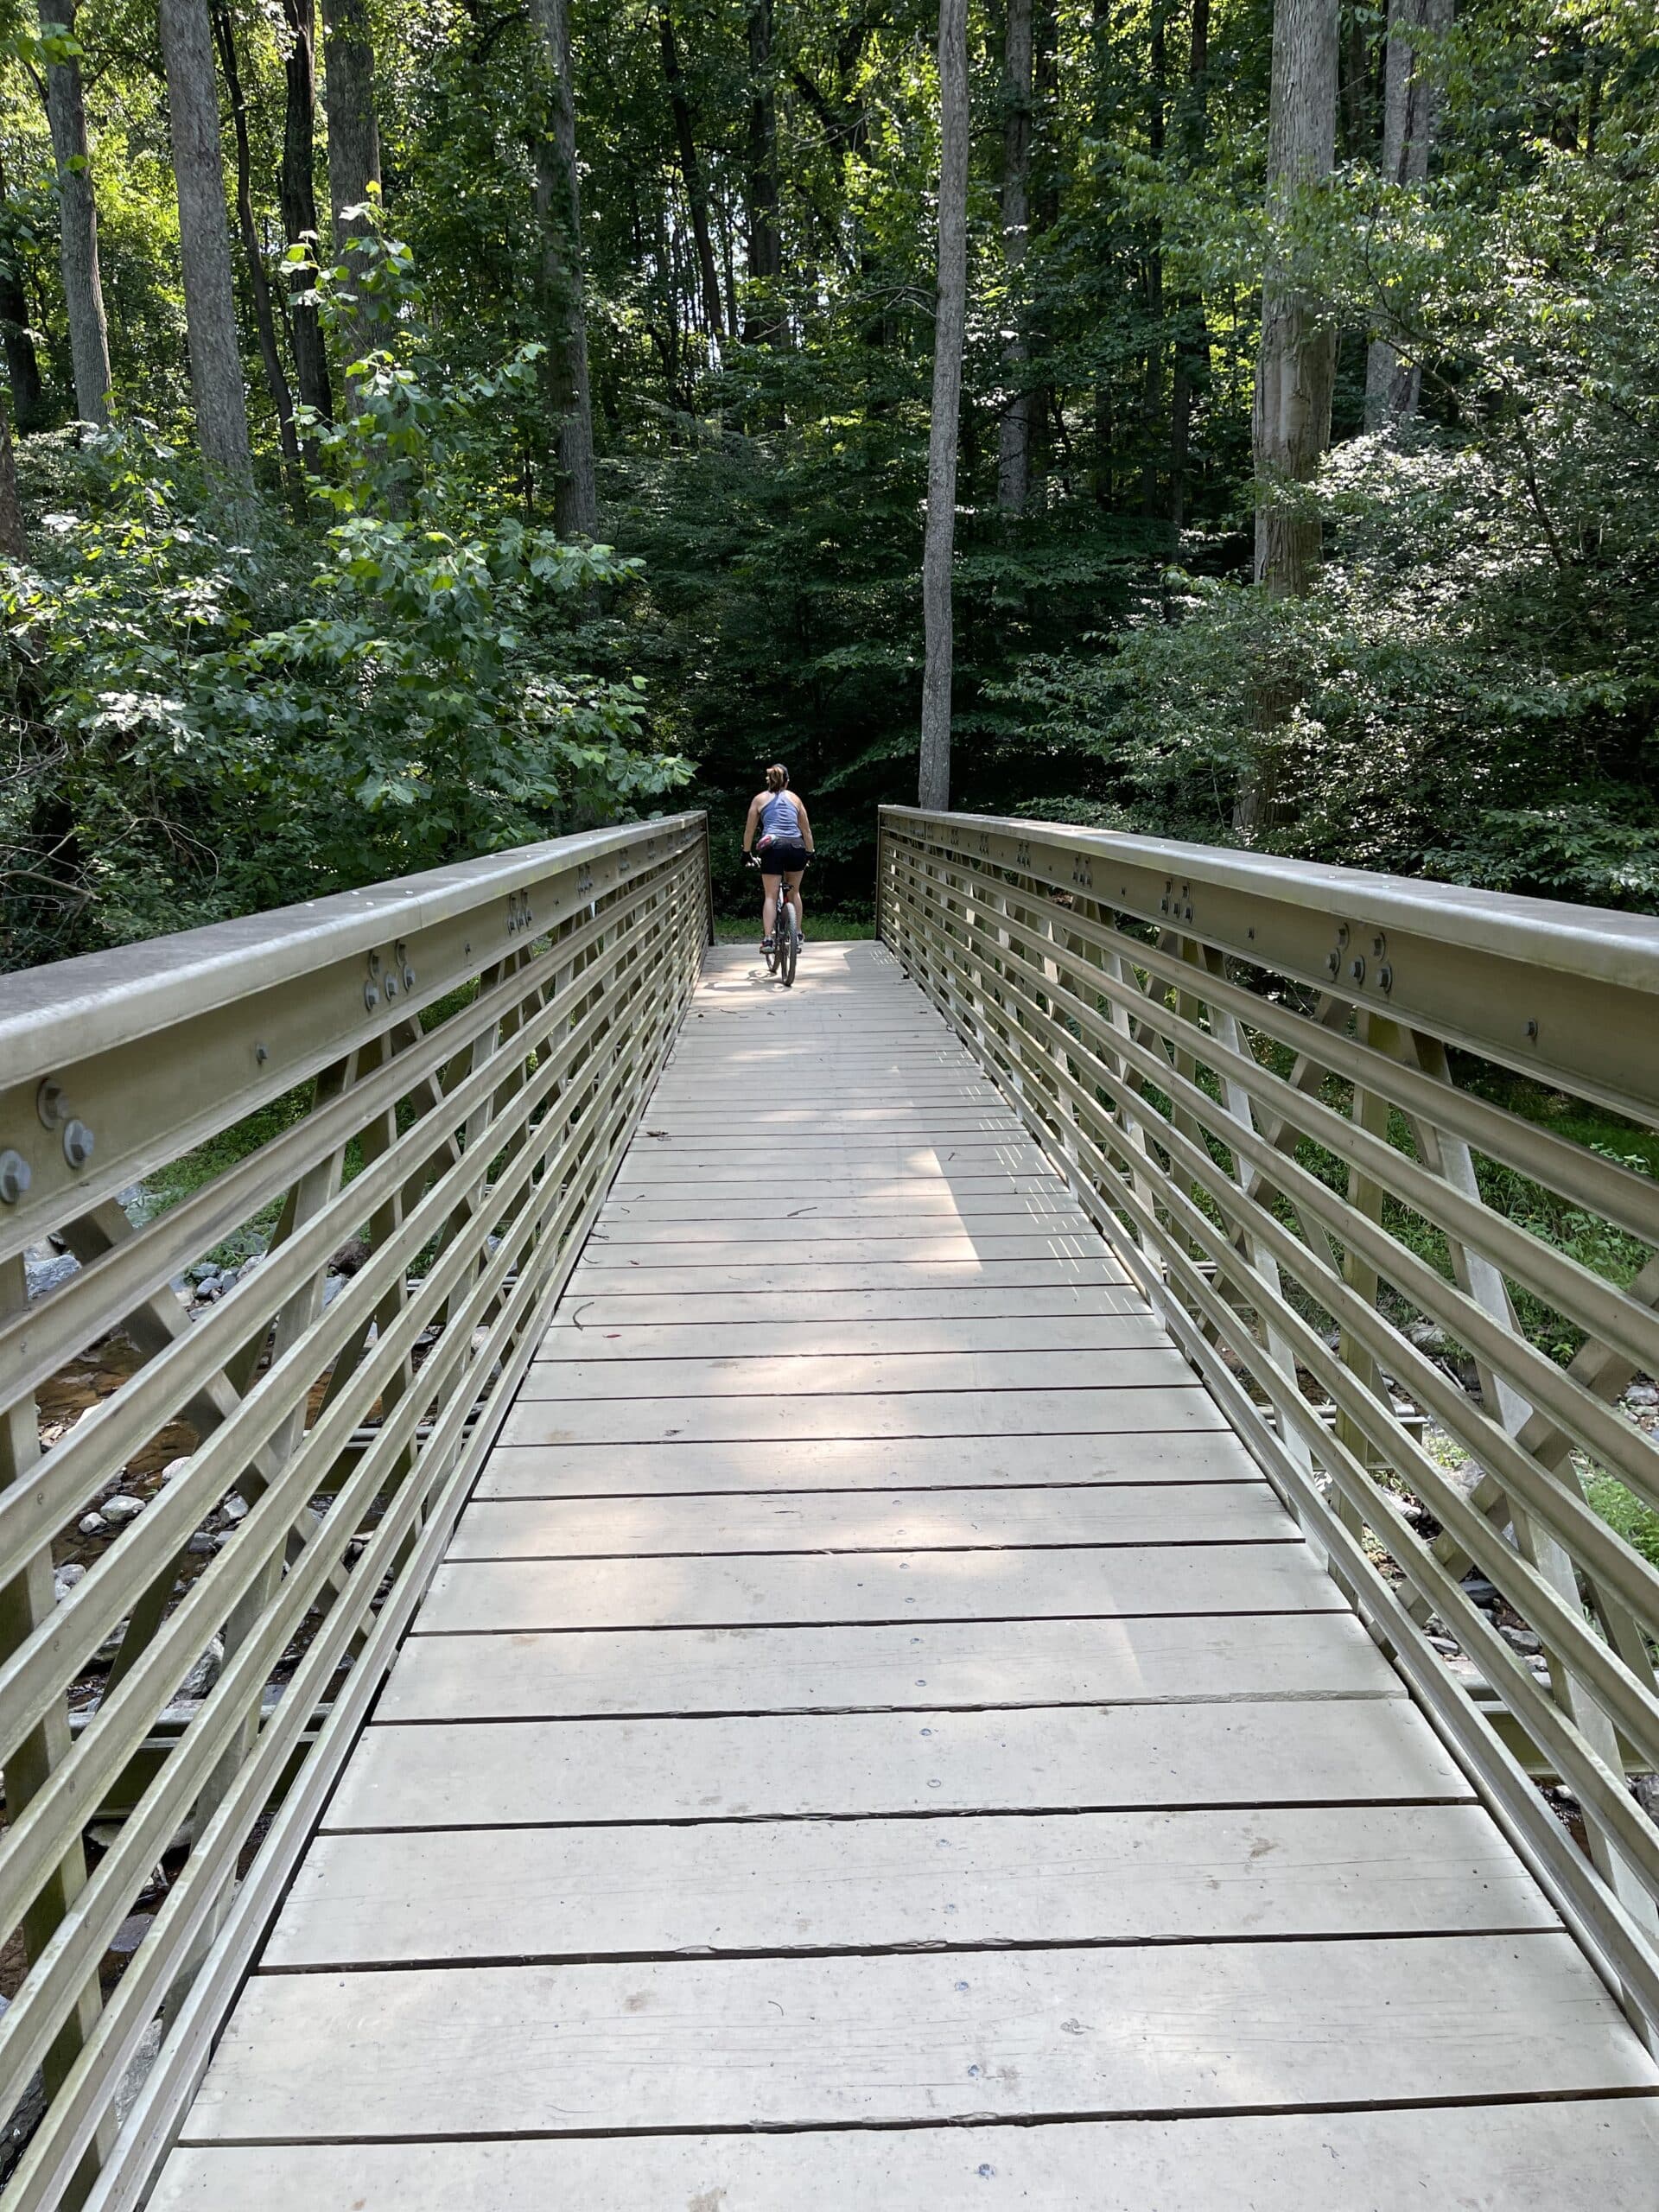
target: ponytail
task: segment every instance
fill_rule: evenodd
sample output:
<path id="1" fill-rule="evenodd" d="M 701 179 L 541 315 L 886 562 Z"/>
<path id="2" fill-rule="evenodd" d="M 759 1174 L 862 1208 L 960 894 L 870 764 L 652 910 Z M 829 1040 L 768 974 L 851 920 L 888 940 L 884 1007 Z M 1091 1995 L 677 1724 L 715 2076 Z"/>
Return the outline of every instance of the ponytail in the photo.
<path id="1" fill-rule="evenodd" d="M 766 771 L 766 782 L 767 789 L 773 793 L 780 792 L 785 790 L 789 782 L 789 772 L 786 767 L 780 764 L 773 764 Z"/>

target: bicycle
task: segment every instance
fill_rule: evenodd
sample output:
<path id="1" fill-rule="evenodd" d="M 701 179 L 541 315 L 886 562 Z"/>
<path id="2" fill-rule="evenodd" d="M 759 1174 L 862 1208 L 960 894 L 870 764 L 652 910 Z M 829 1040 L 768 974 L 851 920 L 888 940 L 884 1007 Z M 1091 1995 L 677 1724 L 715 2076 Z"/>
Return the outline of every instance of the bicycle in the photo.
<path id="1" fill-rule="evenodd" d="M 768 974 L 779 978 L 785 988 L 792 987 L 798 966 L 800 940 L 798 918 L 786 888 L 781 881 L 770 948 L 764 950 Z M 764 873 L 763 861 L 758 855 L 747 855 L 747 864 L 757 872 Z"/>

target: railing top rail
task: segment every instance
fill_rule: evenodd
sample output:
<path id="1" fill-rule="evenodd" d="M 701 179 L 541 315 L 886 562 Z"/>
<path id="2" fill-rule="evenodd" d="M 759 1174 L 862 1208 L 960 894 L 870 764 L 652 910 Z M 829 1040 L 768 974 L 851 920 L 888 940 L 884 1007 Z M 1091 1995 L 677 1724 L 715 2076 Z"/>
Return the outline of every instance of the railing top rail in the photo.
<path id="1" fill-rule="evenodd" d="M 1595 978 L 1625 988 L 1659 993 L 1659 918 L 1290 859 L 1275 855 L 1154 838 L 1046 821 L 887 806 L 883 817 L 1045 842 L 1173 878 L 1338 916 L 1346 920 L 1431 937 L 1501 957 Z"/>
<path id="2" fill-rule="evenodd" d="M 552 869 L 605 860 L 651 837 L 689 830 L 703 818 L 698 810 L 541 842 L 344 893 L 0 976 L 0 1064 L 6 1083 L 26 1083 L 70 1061 L 136 1041 L 211 1005 L 219 1007 L 425 929 L 537 883 Z"/>

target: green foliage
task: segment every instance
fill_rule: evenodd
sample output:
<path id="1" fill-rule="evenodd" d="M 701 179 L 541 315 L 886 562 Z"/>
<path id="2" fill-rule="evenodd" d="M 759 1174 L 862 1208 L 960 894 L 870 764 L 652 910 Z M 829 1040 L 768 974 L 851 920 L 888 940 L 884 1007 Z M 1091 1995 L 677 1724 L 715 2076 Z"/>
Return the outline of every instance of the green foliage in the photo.
<path id="1" fill-rule="evenodd" d="M 354 372 L 337 318 L 330 339 L 339 424 L 309 424 L 310 514 L 279 520 L 280 457 L 239 231 L 233 239 L 261 501 L 232 524 L 195 473 L 170 157 L 151 9 L 137 0 L 82 0 L 74 27 L 86 82 L 120 440 L 76 451 L 50 429 L 74 411 L 33 6 L 0 5 L 0 273 L 21 286 L 45 397 L 21 454 L 37 556 L 11 594 L 15 704 L 3 821 L 13 960 L 255 905 L 655 802 L 690 764 L 716 820 L 717 895 L 744 909 L 736 828 L 764 763 L 782 756 L 815 805 L 824 898 L 868 900 L 874 804 L 912 793 L 922 654 L 919 563 L 931 359 L 936 102 L 931 0 L 826 0 L 771 11 L 773 48 L 757 67 L 747 0 L 672 0 L 723 327 L 710 328 L 655 0 L 573 0 L 576 118 L 605 553 L 548 537 L 556 459 L 537 149 L 550 115 L 547 61 L 530 10 L 468 4 L 371 9 L 388 238 L 347 283 L 374 308 L 385 345 Z M 1295 854 L 1637 908 L 1659 906 L 1655 667 L 1659 665 L 1659 270 L 1651 7 L 1642 0 L 1469 0 L 1422 65 L 1435 87 L 1437 145 L 1424 188 L 1380 177 L 1384 10 L 1345 3 L 1338 172 L 1268 218 L 1263 192 L 1272 10 L 1259 0 L 1211 0 L 1197 72 L 1189 5 L 1038 10 L 1028 237 L 1017 269 L 1000 235 L 1007 123 L 1001 9 L 970 10 L 974 153 L 956 588 L 956 794 L 960 804 L 1225 842 L 1266 698 L 1294 701 L 1278 738 L 1283 810 L 1270 841 Z M 1311 599 L 1271 605 L 1250 585 L 1251 405 L 1262 269 L 1270 251 L 1322 302 L 1339 335 L 1333 454 L 1315 488 L 1327 560 Z M 285 124 L 282 11 L 226 0 L 248 96 L 256 244 L 283 322 L 294 268 L 276 194 Z M 1420 417 L 1363 435 L 1365 346 L 1382 331 L 1423 371 Z M 756 102 L 775 120 L 779 276 L 747 278 Z M 1033 396 L 1032 490 L 1021 513 L 1000 504 L 998 432 L 1016 390 Z M 318 117 L 321 262 L 337 253 Z"/>
<path id="2" fill-rule="evenodd" d="M 1653 1566 L 1659 1568 L 1659 1514 L 1646 1507 L 1624 1485 L 1610 1476 L 1594 1476 L 1586 1485 L 1586 1497 L 1593 1510 L 1619 1535 Z"/>
<path id="3" fill-rule="evenodd" d="M 7 572 L 1 588 L 28 747 L 3 820 L 12 852 L 10 923 L 19 950 L 112 942 L 398 874 L 649 809 L 687 779 L 686 765 L 646 743 L 642 685 L 583 673 L 572 656 L 572 623 L 595 595 L 629 589 L 637 569 L 605 547 L 567 544 L 512 512 L 499 486 L 499 425 L 535 388 L 534 353 L 524 348 L 490 373 L 447 379 L 426 347 L 406 248 L 384 239 L 365 254 L 394 341 L 353 367 L 355 405 L 338 426 L 311 423 L 319 457 L 313 502 L 330 524 L 287 531 L 267 515 L 248 536 L 174 450 L 137 425 L 95 443 L 85 465 L 83 511 L 46 517 L 40 567 Z M 342 312 L 344 278 L 324 278 L 325 314 Z"/>
<path id="4" fill-rule="evenodd" d="M 1592 139 L 1567 130 L 1551 90 L 1560 17 L 1535 9 L 1507 36 L 1490 16 L 1473 16 L 1441 64 L 1448 75 L 1447 171 L 1427 194 L 1383 188 L 1362 168 L 1296 213 L 1305 277 L 1362 327 L 1382 317 L 1426 363 L 1426 420 L 1338 443 L 1309 502 L 1325 522 L 1325 568 L 1309 600 L 1271 603 L 1243 577 L 1188 565 L 1147 580 L 1128 621 L 1062 653 L 1032 656 L 1003 691 L 1077 758 L 1086 786 L 1164 831 L 1225 839 L 1240 768 L 1256 746 L 1263 697 L 1294 702 L 1276 740 L 1284 816 L 1268 842 L 1294 854 L 1616 906 L 1659 906 L 1659 690 L 1654 674 L 1659 637 L 1659 264 L 1649 82 L 1633 50 L 1611 39 L 1597 59 L 1600 121 Z M 1492 85 L 1550 113 L 1558 137 L 1469 151 L 1491 132 Z M 1210 251 L 1247 252 L 1249 233 L 1217 220 Z"/>

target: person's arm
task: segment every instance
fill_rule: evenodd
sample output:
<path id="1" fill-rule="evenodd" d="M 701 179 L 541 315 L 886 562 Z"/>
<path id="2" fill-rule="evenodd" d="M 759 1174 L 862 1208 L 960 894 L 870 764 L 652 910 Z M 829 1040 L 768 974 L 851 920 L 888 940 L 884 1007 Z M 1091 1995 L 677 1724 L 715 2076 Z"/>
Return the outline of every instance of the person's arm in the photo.
<path id="1" fill-rule="evenodd" d="M 805 850 L 810 854 L 815 850 L 810 826 L 806 808 L 798 795 L 791 794 L 794 797 L 803 843 Z"/>
<path id="2" fill-rule="evenodd" d="M 760 799 L 758 796 L 750 802 L 742 839 L 743 852 L 746 857 L 749 856 L 752 844 L 760 818 Z"/>

